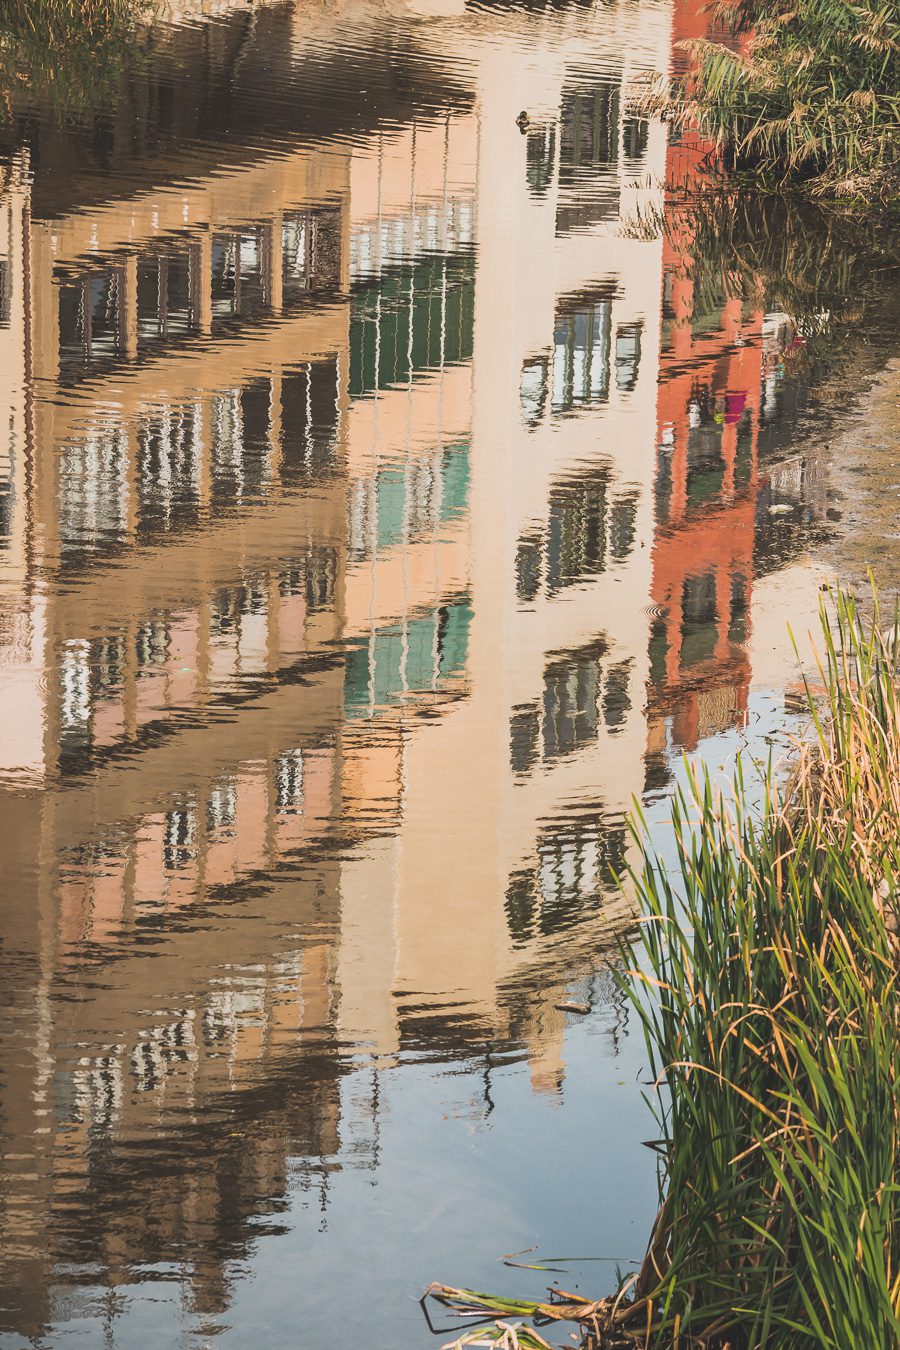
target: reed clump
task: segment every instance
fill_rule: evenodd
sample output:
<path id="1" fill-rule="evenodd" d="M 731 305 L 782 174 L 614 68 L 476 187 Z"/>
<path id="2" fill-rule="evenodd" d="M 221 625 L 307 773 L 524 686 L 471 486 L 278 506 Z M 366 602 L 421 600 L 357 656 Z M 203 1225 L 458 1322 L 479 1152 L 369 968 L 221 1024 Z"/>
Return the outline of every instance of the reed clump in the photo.
<path id="1" fill-rule="evenodd" d="M 636 882 L 646 910 L 643 965 L 631 986 L 657 1077 L 663 1195 L 655 1230 L 633 1294 L 651 1323 L 648 1344 L 807 1348 L 900 1345 L 900 999 L 898 995 L 897 903 L 900 878 L 900 700 L 897 679 L 897 624 L 885 638 L 877 614 L 866 625 L 850 599 L 838 593 L 833 618 L 825 618 L 819 692 L 809 691 L 814 737 L 797 747 L 796 763 L 783 789 L 770 772 L 765 781 L 761 814 L 754 813 L 740 773 L 729 805 L 702 779 L 674 805 L 680 867 L 670 878 L 650 854 Z"/>
<path id="2" fill-rule="evenodd" d="M 584 1350 L 631 1346 L 717 1350 L 839 1350 L 900 1345 L 900 1018 L 898 916 L 900 901 L 900 694 L 898 690 L 898 615 L 885 636 L 877 600 L 867 621 L 840 591 L 823 606 L 823 652 L 808 693 L 812 734 L 798 743 L 788 777 L 769 769 L 751 781 L 739 770 L 727 799 L 702 776 L 674 800 L 677 865 L 667 869 L 651 849 L 640 818 L 633 825 L 644 863 L 631 877 L 644 911 L 641 943 L 631 951 L 626 987 L 643 1026 L 653 1071 L 652 1103 L 659 1125 L 660 1207 L 642 1266 L 614 1295 L 593 1302 L 558 1290 L 542 1303 L 511 1302 L 436 1286 L 431 1295 L 456 1315 L 491 1317 L 494 1325 L 465 1333 L 455 1345 L 546 1345 L 547 1327 L 565 1320 L 580 1326 Z"/>
<path id="3" fill-rule="evenodd" d="M 801 183 L 817 193 L 896 199 L 900 176 L 900 10 L 890 0 L 720 0 L 714 6 L 723 40 L 702 39 L 683 43 L 692 63 L 688 73 L 676 81 L 664 100 L 668 114 L 714 141 L 737 168 L 751 169 L 757 182 L 772 188 Z"/>

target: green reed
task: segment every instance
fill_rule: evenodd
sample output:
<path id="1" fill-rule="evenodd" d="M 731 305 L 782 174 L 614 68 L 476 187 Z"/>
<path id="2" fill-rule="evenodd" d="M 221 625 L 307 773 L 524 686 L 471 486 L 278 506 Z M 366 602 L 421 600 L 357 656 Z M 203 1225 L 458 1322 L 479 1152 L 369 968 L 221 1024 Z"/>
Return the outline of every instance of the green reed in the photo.
<path id="1" fill-rule="evenodd" d="M 457 1317 L 491 1319 L 493 1325 L 464 1333 L 455 1345 L 534 1345 L 535 1328 L 566 1321 L 580 1326 L 584 1350 L 624 1347 L 809 1350 L 900 1345 L 900 997 L 897 986 L 900 877 L 900 615 L 885 636 L 876 596 L 867 621 L 840 590 L 823 603 L 823 655 L 807 687 L 812 734 L 797 745 L 786 781 L 770 769 L 751 780 L 739 768 L 727 799 L 699 774 L 672 804 L 677 863 L 668 870 L 651 848 L 640 816 L 633 827 L 644 862 L 630 877 L 644 912 L 640 945 L 631 950 L 626 988 L 644 1029 L 654 1080 L 651 1102 L 660 1125 L 660 1207 L 641 1269 L 613 1295 L 593 1301 L 555 1290 L 545 1302 L 512 1301 L 437 1285 L 428 1294 Z"/>
<path id="2" fill-rule="evenodd" d="M 630 993 L 642 1020 L 657 1081 L 663 1197 L 655 1231 L 633 1293 L 649 1321 L 647 1344 L 806 1348 L 900 1344 L 900 1049 L 895 896 L 900 863 L 900 705 L 896 682 L 897 641 L 880 635 L 878 612 L 865 624 L 848 596 L 837 594 L 832 619 L 823 618 L 824 646 L 819 690 L 808 689 L 815 738 L 797 749 L 796 763 L 784 789 L 768 773 L 760 814 L 739 771 L 729 805 L 702 776 L 674 804 L 679 866 L 671 877 L 649 851 L 635 880 L 646 915 L 643 938 L 644 968 L 636 972 Z"/>
<path id="3" fill-rule="evenodd" d="M 693 126 L 725 148 L 735 165 L 752 169 L 757 180 L 770 187 L 805 181 L 819 191 L 897 197 L 900 167 L 900 9 L 890 0 L 729 0 L 722 0 L 713 7 L 728 30 L 746 36 L 740 50 L 735 43 L 704 40 L 684 44 L 692 55 L 692 73 L 677 82 L 668 101 L 668 114 Z"/>

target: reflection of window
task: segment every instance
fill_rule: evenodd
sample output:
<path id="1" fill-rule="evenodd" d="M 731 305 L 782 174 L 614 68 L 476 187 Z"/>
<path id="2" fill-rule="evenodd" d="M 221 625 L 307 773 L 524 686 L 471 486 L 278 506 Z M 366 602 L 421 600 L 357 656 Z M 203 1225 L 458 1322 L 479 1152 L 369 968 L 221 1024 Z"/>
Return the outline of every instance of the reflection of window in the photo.
<path id="1" fill-rule="evenodd" d="M 735 487 L 739 491 L 749 484 L 752 474 L 753 465 L 752 460 L 753 415 L 750 406 L 743 408 L 737 427 L 736 440 Z"/>
<path id="2" fill-rule="evenodd" d="M 192 525 L 198 519 L 201 463 L 201 412 L 199 405 L 191 408 L 175 407 L 156 410 L 144 414 L 139 421 L 137 455 L 139 500 L 138 528 L 143 533 Z"/>
<path id="3" fill-rule="evenodd" d="M 258 491 L 268 476 L 271 447 L 269 438 L 272 402 L 272 380 L 260 378 L 249 382 L 242 388 L 240 396 L 243 437 L 243 493 Z"/>
<path id="4" fill-rule="evenodd" d="M 668 639 L 665 617 L 659 616 L 654 618 L 651 625 L 649 645 L 650 672 L 650 683 L 659 690 L 665 685 L 667 669 Z"/>
<path id="5" fill-rule="evenodd" d="M 88 430 L 82 439 L 64 444 L 60 451 L 59 492 L 59 528 L 63 553 L 67 561 L 75 562 L 86 553 L 120 544 L 126 534 L 128 483 L 128 442 L 124 427 L 100 425 Z"/>
<path id="6" fill-rule="evenodd" d="M 155 255 L 141 255 L 137 263 L 137 314 L 139 343 L 167 340 L 188 333 L 195 328 L 197 320 L 194 304 L 194 279 L 197 263 L 187 251 L 168 251 Z"/>
<path id="7" fill-rule="evenodd" d="M 306 214 L 285 215 L 282 225 L 282 264 L 285 299 L 296 291 L 306 290 L 309 286 L 311 262 L 311 245 L 312 233 L 310 221 Z"/>
<path id="8" fill-rule="evenodd" d="M 163 620 L 150 620 L 140 625 L 135 636 L 135 647 L 138 666 L 141 671 L 167 663 L 170 637 L 168 624 Z"/>
<path id="9" fill-rule="evenodd" d="M 91 644 L 91 663 L 94 682 L 98 690 L 104 692 L 121 687 L 124 677 L 125 655 L 125 639 L 120 636 L 110 636 L 97 639 Z"/>
<path id="10" fill-rule="evenodd" d="M 74 640 L 65 644 L 59 666 L 59 746 L 61 771 L 65 773 L 78 769 L 83 756 L 90 748 L 91 695 L 89 649 L 87 642 Z"/>
<path id="11" fill-rule="evenodd" d="M 546 405 L 548 390 L 549 362 L 545 355 L 527 360 L 523 364 L 520 379 L 520 407 L 525 424 L 532 429 L 538 425 L 543 415 Z"/>
<path id="12" fill-rule="evenodd" d="M 212 412 L 212 490 L 214 498 L 220 495 L 230 495 L 235 489 L 239 490 L 242 479 L 242 429 L 240 419 L 240 405 L 239 390 L 214 395 Z"/>
<path id="13" fill-rule="evenodd" d="M 163 865 L 167 871 L 175 870 L 189 862 L 194 857 L 195 831 L 194 813 L 185 806 L 167 812 L 164 826 Z"/>
<path id="14" fill-rule="evenodd" d="M 623 392 L 631 391 L 635 387 L 641 355 L 641 323 L 621 325 L 617 328 L 615 356 L 616 380 L 617 388 Z"/>
<path id="15" fill-rule="evenodd" d="M 540 590 L 542 574 L 542 557 L 540 540 L 533 537 L 525 537 L 518 542 L 516 557 L 516 592 L 519 603 L 529 603 L 535 600 Z"/>
<path id="16" fill-rule="evenodd" d="M 553 389 L 552 409 L 556 413 L 607 401 L 609 392 L 610 372 L 609 368 L 611 304 L 610 299 L 601 299 L 558 314 L 554 330 Z"/>
<path id="17" fill-rule="evenodd" d="M 244 233 L 215 233 L 212 238 L 212 311 L 214 320 L 254 314 L 266 304 L 262 232 L 261 227 Z"/>
<path id="18" fill-rule="evenodd" d="M 9 260 L 5 258 L 0 258 L 0 327 L 8 327 L 10 323 L 11 309 L 11 276 Z"/>
<path id="19" fill-rule="evenodd" d="M 326 472 L 333 462 L 338 400 L 336 359 L 332 358 L 284 368 L 281 384 L 281 476 L 284 481 L 306 480 Z"/>
<path id="20" fill-rule="evenodd" d="M 268 607 L 268 594 L 265 579 L 249 582 L 239 590 L 239 606 L 241 615 L 266 615 Z"/>
<path id="21" fill-rule="evenodd" d="M 660 793 L 669 787 L 672 781 L 672 775 L 668 760 L 664 751 L 647 752 L 644 761 L 644 784 L 643 791 L 645 795 Z"/>
<path id="22" fill-rule="evenodd" d="M 577 166 L 584 164 L 611 164 L 616 162 L 618 151 L 619 111 L 619 85 L 611 82 L 600 83 L 590 90 L 575 92 L 564 98 L 561 117 L 561 162 L 565 165 Z"/>
<path id="23" fill-rule="evenodd" d="M 422 692 L 435 688 L 464 669 L 467 655 L 469 630 L 472 612 L 466 600 L 440 608 L 432 613 L 375 631 L 367 643 L 351 648 L 346 661 L 344 688 L 345 709 L 348 716 L 365 716 L 396 701 L 409 692 Z"/>
<path id="24" fill-rule="evenodd" d="M 601 574 L 605 569 L 606 547 L 606 506 L 609 471 L 603 466 L 584 479 L 556 484 L 551 492 L 547 550 L 547 586 L 550 593 L 590 576 Z"/>
<path id="25" fill-rule="evenodd" d="M 648 145 L 649 125 L 645 119 L 633 117 L 626 117 L 623 124 L 623 157 L 633 159 L 639 159 L 646 153 Z"/>
<path id="26" fill-rule="evenodd" d="M 747 592 L 747 579 L 743 573 L 737 571 L 732 574 L 731 581 L 730 609 L 728 637 L 730 641 L 740 644 L 745 643 L 747 639 L 747 619 L 748 615 Z"/>
<path id="27" fill-rule="evenodd" d="M 552 182 L 556 145 L 556 125 L 529 130 L 526 137 L 526 178 L 529 189 L 532 195 L 539 198 L 545 196 Z"/>
<path id="28" fill-rule="evenodd" d="M 281 814 L 297 814 L 302 811 L 303 799 L 303 755 L 300 749 L 283 752 L 277 756 L 275 763 L 276 809 Z"/>
<path id="29" fill-rule="evenodd" d="M 537 757 L 540 728 L 540 712 L 537 705 L 529 704 L 514 709 L 510 720 L 510 763 L 513 771 L 520 774 L 527 773 L 534 763 Z"/>
<path id="30" fill-rule="evenodd" d="M 615 731 L 622 726 L 631 707 L 629 692 L 629 680 L 632 662 L 629 658 L 611 667 L 607 676 L 602 701 L 604 722 L 611 731 Z"/>
<path id="31" fill-rule="evenodd" d="M 237 795 L 234 782 L 229 779 L 211 788 L 207 803 L 207 829 L 211 832 L 215 831 L 230 832 L 236 821 L 237 807 Z"/>
<path id="32" fill-rule="evenodd" d="M 305 592 L 307 607 L 312 612 L 333 607 L 338 566 L 337 553 L 334 549 L 314 548 L 307 557 L 305 567 Z"/>
<path id="33" fill-rule="evenodd" d="M 688 469 L 686 486 L 689 503 L 693 506 L 700 505 L 721 491 L 725 469 L 722 447 L 724 414 L 708 388 L 698 385 L 693 391 L 688 408 L 688 438 L 687 453 Z"/>
<path id="34" fill-rule="evenodd" d="M 390 464 L 380 469 L 368 479 L 357 480 L 352 487 L 349 505 L 349 545 L 352 558 L 358 561 L 402 545 L 417 537 L 433 535 L 439 526 L 464 514 L 468 504 L 469 470 L 468 443 L 462 443 L 404 464 Z"/>
<path id="35" fill-rule="evenodd" d="M 548 759 L 570 753 L 581 745 L 596 738 L 599 725 L 598 701 L 601 677 L 601 659 L 606 651 L 605 639 L 599 639 L 584 648 L 553 660 L 545 670 L 543 704 L 543 758 Z"/>
<path id="36" fill-rule="evenodd" d="M 584 229 L 601 220 L 611 220 L 618 215 L 620 198 L 619 177 L 615 170 L 619 155 L 619 117 L 620 95 L 618 82 L 604 81 L 592 87 L 568 93 L 564 96 L 561 111 L 560 166 L 559 177 L 560 187 L 556 219 L 556 233 L 561 236 L 575 229 Z"/>
<path id="37" fill-rule="evenodd" d="M 59 285 L 59 313 L 60 373 L 65 378 L 81 374 L 97 363 L 114 357 L 120 346 L 122 292 L 121 274 L 115 269 L 101 269 Z"/>
<path id="38" fill-rule="evenodd" d="M 474 312 L 474 256 L 469 251 L 457 256 L 438 253 L 383 273 L 378 279 L 354 292 L 350 322 L 349 395 L 354 398 L 408 379 L 417 372 L 471 359 L 472 351 Z"/>
<path id="39" fill-rule="evenodd" d="M 685 578 L 682 596 L 682 634 L 681 665 L 685 668 L 707 660 L 714 655 L 717 639 L 717 621 L 716 576 L 713 572 Z"/>
<path id="40" fill-rule="evenodd" d="M 668 519 L 670 512 L 673 489 L 672 462 L 672 446 L 663 445 L 658 448 L 657 470 L 654 486 L 654 492 L 656 519 L 660 524 L 665 523 Z"/>
<path id="41" fill-rule="evenodd" d="M 627 835 L 623 825 L 610 823 L 595 814 L 566 819 L 543 826 L 537 841 L 537 862 L 535 867 L 516 871 L 509 880 L 505 905 L 509 930 L 516 946 L 533 938 L 563 932 L 597 911 L 598 901 L 603 892 L 616 886 L 616 878 L 624 872 Z"/>
<path id="42" fill-rule="evenodd" d="M 613 559 L 618 562 L 624 561 L 632 549 L 635 537 L 636 521 L 636 513 L 638 498 L 637 492 L 629 492 L 614 498 L 610 513 L 610 549 Z"/>

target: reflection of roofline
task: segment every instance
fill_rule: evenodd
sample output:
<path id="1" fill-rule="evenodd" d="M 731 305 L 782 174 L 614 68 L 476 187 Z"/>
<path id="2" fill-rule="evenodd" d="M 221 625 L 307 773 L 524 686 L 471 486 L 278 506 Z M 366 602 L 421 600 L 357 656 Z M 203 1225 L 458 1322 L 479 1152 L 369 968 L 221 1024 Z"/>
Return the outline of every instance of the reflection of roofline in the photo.
<path id="1" fill-rule="evenodd" d="M 305 145 L 314 148 L 327 141 L 350 143 L 403 123 L 471 105 L 473 96 L 406 36 L 374 25 L 357 33 L 354 51 L 368 95 L 362 101 L 346 83 L 346 53 L 333 22 L 327 26 L 334 43 L 309 43 L 309 56 L 299 55 L 293 40 L 293 5 L 283 4 L 198 24 L 167 28 L 152 54 L 143 49 L 125 78 L 110 137 L 148 124 L 142 94 L 152 103 L 155 92 L 164 85 L 174 91 L 171 133 L 152 126 L 164 148 L 135 149 L 128 134 L 110 154 L 98 148 L 94 118 L 82 127 L 56 121 L 48 109 L 19 105 L 0 148 L 12 152 L 29 141 L 36 151 L 30 213 L 34 219 L 52 219 L 105 201 L 127 199 L 136 193 L 211 175 L 225 167 L 277 157 Z M 267 89 L 271 96 L 261 100 L 258 89 Z M 261 68 L 267 77 L 257 86 Z"/>

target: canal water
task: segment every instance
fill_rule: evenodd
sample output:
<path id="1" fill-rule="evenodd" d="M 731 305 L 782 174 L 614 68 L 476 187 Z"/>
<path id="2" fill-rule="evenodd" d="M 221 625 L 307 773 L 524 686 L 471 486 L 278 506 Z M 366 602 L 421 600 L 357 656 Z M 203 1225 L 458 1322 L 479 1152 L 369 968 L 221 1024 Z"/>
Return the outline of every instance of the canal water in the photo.
<path id="1" fill-rule="evenodd" d="M 897 438 L 870 401 L 892 402 L 884 371 L 897 355 L 896 276 L 885 239 L 769 203 L 689 204 L 663 184 L 697 185 L 703 150 L 640 117 L 639 92 L 685 58 L 678 41 L 706 31 L 702 6 L 657 0 L 498 5 L 439 0 L 255 5 L 164 9 L 108 50 L 63 46 L 26 80 L 4 66 L 0 169 L 0 1347 L 424 1348 L 433 1341 L 416 1301 L 430 1280 L 536 1295 L 553 1279 L 601 1295 L 643 1252 L 657 1197 L 644 1048 L 614 976 L 634 916 L 614 877 L 636 859 L 625 816 L 640 801 L 664 849 L 667 802 L 688 758 L 724 771 L 739 749 L 761 758 L 794 723 L 799 687 L 790 638 L 814 627 L 821 586 L 852 552 L 854 583 L 872 556 L 896 573 Z M 558 1275 L 503 1266 L 500 1257 L 534 1247 L 563 1266 Z"/>

